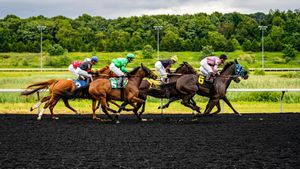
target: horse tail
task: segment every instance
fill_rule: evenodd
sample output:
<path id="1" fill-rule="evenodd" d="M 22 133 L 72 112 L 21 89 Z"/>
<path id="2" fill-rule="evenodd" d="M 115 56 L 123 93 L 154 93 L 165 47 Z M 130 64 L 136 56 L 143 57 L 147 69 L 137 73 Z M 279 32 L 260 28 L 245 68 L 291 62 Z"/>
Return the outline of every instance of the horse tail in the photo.
<path id="1" fill-rule="evenodd" d="M 55 84 L 58 80 L 53 79 L 51 80 L 50 80 L 42 82 L 35 83 L 33 84 L 28 86 L 28 87 L 26 88 L 30 90 L 26 90 L 22 92 L 21 91 L 21 95 L 30 95 L 37 92 L 38 91 L 42 89 L 46 89 L 47 88 L 51 85 Z M 31 88 L 34 87 L 37 86 L 39 86 L 35 88 Z"/>
<path id="2" fill-rule="evenodd" d="M 59 80 L 55 79 L 51 79 L 51 80 L 40 82 L 38 82 L 28 86 L 27 89 L 28 89 L 35 86 L 39 86 L 45 88 L 46 88 L 54 83 L 55 83 Z"/>

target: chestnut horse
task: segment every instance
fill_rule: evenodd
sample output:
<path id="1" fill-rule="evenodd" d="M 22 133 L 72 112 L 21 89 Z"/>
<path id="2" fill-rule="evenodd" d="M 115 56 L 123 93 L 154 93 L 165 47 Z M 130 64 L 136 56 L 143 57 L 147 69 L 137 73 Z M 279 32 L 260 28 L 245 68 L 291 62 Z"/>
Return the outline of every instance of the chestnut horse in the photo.
<path id="1" fill-rule="evenodd" d="M 142 66 L 137 67 L 127 74 L 128 76 L 128 82 L 124 90 L 117 89 L 113 89 L 110 84 L 110 81 L 107 79 L 98 79 L 90 83 L 89 92 L 93 101 L 92 107 L 93 113 L 93 118 L 96 119 L 95 110 L 96 112 L 96 102 L 99 101 L 103 112 L 108 115 L 111 120 L 115 120 L 110 116 L 108 114 L 108 111 L 114 112 L 112 113 L 117 113 L 115 118 L 117 123 L 119 122 L 118 119 L 119 114 L 114 110 L 108 107 L 107 104 L 108 101 L 113 100 L 124 101 L 129 104 L 135 108 L 136 108 L 135 102 L 136 103 L 144 103 L 144 100 L 139 98 L 139 87 L 144 77 L 147 77 L 152 79 L 156 79 L 157 77 L 151 70 L 142 64 L 140 65 Z M 140 119 L 140 117 L 138 113 L 134 112 L 136 116 Z"/>
<path id="2" fill-rule="evenodd" d="M 40 112 L 39 112 L 37 120 L 41 120 L 44 110 L 49 107 L 49 109 L 51 113 L 52 119 L 57 119 L 59 118 L 54 115 L 53 110 L 55 106 L 60 99 L 62 99 L 66 107 L 76 114 L 79 114 L 75 109 L 71 107 L 68 101 L 69 99 L 76 98 L 85 98 L 90 99 L 90 97 L 88 93 L 88 87 L 80 90 L 75 94 L 74 94 L 76 87 L 73 81 L 74 80 L 58 79 L 51 79 L 51 80 L 40 82 L 38 82 L 28 86 L 26 91 L 22 92 L 21 95 L 30 95 L 39 91 L 40 90 L 49 88 L 49 93 L 50 95 L 43 98 L 37 104 L 32 107 L 31 106 L 30 112 L 31 111 L 39 107 L 42 103 L 46 102 L 43 108 Z M 115 77 L 116 75 L 112 72 L 110 70 L 108 66 L 107 66 L 99 70 L 98 70 L 94 73 L 93 74 L 93 79 L 95 80 L 99 78 L 104 78 Z M 114 102 L 111 103 L 115 104 Z"/>

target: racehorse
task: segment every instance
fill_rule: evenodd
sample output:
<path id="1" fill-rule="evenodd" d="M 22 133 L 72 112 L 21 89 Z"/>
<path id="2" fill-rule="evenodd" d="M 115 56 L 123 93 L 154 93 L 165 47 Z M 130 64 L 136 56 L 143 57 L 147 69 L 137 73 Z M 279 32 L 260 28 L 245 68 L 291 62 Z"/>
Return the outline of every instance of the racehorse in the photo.
<path id="1" fill-rule="evenodd" d="M 40 112 L 39 112 L 37 120 L 41 120 L 44 110 L 49 107 L 51 114 L 52 119 L 59 119 L 53 114 L 53 110 L 55 106 L 60 99 L 62 99 L 66 107 L 76 114 L 79 114 L 75 109 L 71 107 L 68 101 L 69 99 L 76 98 L 87 98 L 89 99 L 90 97 L 88 93 L 88 87 L 82 89 L 75 93 L 76 86 L 75 85 L 73 81 L 74 80 L 58 79 L 51 79 L 51 80 L 40 82 L 38 82 L 28 86 L 26 91 L 22 92 L 21 95 L 30 95 L 37 92 L 42 89 L 46 89 L 49 88 L 49 93 L 50 95 L 43 98 L 37 104 L 32 107 L 31 107 L 30 111 L 34 110 L 35 109 L 41 105 L 42 103 L 46 102 L 43 108 Z M 99 78 L 104 78 L 115 77 L 116 75 L 112 72 L 110 70 L 108 66 L 105 67 L 95 72 L 96 73 L 92 73 L 94 81 L 95 80 Z M 111 103 L 115 104 L 114 102 Z"/>
<path id="2" fill-rule="evenodd" d="M 95 110 L 96 112 L 96 102 L 99 101 L 101 105 L 102 111 L 106 114 L 113 120 L 111 116 L 108 115 L 108 111 L 110 111 L 114 113 L 117 113 L 115 118 L 117 123 L 119 122 L 118 119 L 119 114 L 114 110 L 108 107 L 107 105 L 107 101 L 114 100 L 124 101 L 129 104 L 135 108 L 136 108 L 135 102 L 136 103 L 144 103 L 144 100 L 139 98 L 139 87 L 144 77 L 147 77 L 152 79 L 156 79 L 158 77 L 151 70 L 142 64 L 138 67 L 134 69 L 127 74 L 128 76 L 128 82 L 124 90 L 117 89 L 113 89 L 111 86 L 110 81 L 107 79 L 98 79 L 90 83 L 89 92 L 93 101 L 92 107 L 93 113 L 93 118 L 96 119 Z M 141 119 L 138 113 L 134 112 L 136 116 L 140 119 Z"/>
<path id="3" fill-rule="evenodd" d="M 196 70 L 187 62 L 183 62 L 174 72 L 175 73 L 168 74 L 168 83 L 171 83 L 176 82 L 177 79 L 184 74 L 197 74 Z M 139 88 L 140 90 L 139 98 L 140 98 L 146 101 L 147 97 L 147 92 L 150 87 L 151 87 L 151 83 L 147 80 L 143 80 Z M 137 109 L 133 111 L 138 111 L 138 110 L 142 105 L 142 109 L 139 113 L 139 115 L 142 115 L 145 110 L 145 106 L 146 102 L 142 103 L 144 104 L 137 104 Z M 164 96 L 158 98 L 168 98 L 166 95 Z M 157 88 L 157 86 L 154 86 L 154 88 Z"/>
<path id="4" fill-rule="evenodd" d="M 216 114 L 221 111 L 220 104 L 219 100 L 221 99 L 225 101 L 225 102 L 234 112 L 236 114 L 241 115 L 233 107 L 226 96 L 226 92 L 232 80 L 238 83 L 240 81 L 239 77 L 242 77 L 244 79 L 248 79 L 248 72 L 235 60 L 234 62 L 230 62 L 226 64 L 220 73 L 220 75 L 215 78 L 211 89 L 209 90 L 199 83 L 199 77 L 202 75 L 184 75 L 179 78 L 174 84 L 176 84 L 172 87 L 177 89 L 175 95 L 183 95 L 182 97 L 186 95 L 194 96 L 197 92 L 198 95 L 209 97 L 209 101 L 203 114 L 207 115 L 210 113 L 214 106 L 216 106 L 217 110 L 211 114 Z M 170 99 L 168 103 L 161 108 L 166 108 L 172 102 L 179 99 L 174 97 L 175 98 Z"/>

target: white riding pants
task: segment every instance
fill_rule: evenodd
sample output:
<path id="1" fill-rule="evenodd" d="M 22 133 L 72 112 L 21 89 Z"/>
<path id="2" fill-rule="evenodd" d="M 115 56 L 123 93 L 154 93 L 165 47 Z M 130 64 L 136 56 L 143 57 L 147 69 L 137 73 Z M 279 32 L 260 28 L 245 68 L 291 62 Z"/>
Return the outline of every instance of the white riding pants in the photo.
<path id="1" fill-rule="evenodd" d="M 162 79 L 163 78 L 167 78 L 167 73 L 165 69 L 160 61 L 157 61 L 155 64 L 156 71 L 158 71 Z"/>
<path id="2" fill-rule="evenodd" d="M 123 72 L 117 67 L 116 67 L 114 63 L 111 63 L 109 67 L 111 71 L 112 71 L 118 76 L 124 76 L 124 72 Z"/>
<path id="3" fill-rule="evenodd" d="M 83 70 L 78 67 L 75 71 L 79 76 L 83 76 L 85 78 L 91 78 L 91 80 L 93 80 L 92 77 L 92 75 L 87 73 L 87 72 Z"/>

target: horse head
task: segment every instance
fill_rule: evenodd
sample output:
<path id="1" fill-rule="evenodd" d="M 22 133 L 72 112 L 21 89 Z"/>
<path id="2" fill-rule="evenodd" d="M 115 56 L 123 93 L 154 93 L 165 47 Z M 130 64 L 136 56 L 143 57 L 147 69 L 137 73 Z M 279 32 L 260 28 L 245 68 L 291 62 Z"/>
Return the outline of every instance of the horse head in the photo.
<path id="1" fill-rule="evenodd" d="M 197 73 L 191 65 L 187 62 L 183 62 L 183 63 L 179 65 L 181 66 L 177 68 L 174 73 L 189 74 L 197 74 Z"/>
<path id="2" fill-rule="evenodd" d="M 156 80 L 158 76 L 152 71 L 141 63 L 141 68 L 143 69 L 145 73 L 145 77 L 147 77 L 155 80 L 155 78 Z"/>
<path id="3" fill-rule="evenodd" d="M 221 72 L 222 75 L 231 75 L 231 76 L 235 82 L 239 83 L 240 81 L 239 77 L 242 77 L 244 79 L 248 79 L 249 75 L 248 76 L 248 71 L 243 68 L 238 62 L 235 58 L 234 62 L 230 62 L 226 64 Z M 226 74 L 227 73 L 229 74 Z"/>
<path id="4" fill-rule="evenodd" d="M 134 76 L 147 77 L 153 79 L 157 79 L 157 75 L 152 72 L 154 71 L 152 71 L 148 68 L 142 64 L 141 65 L 141 66 L 135 68 L 127 74 L 128 76 L 129 77 Z"/>

